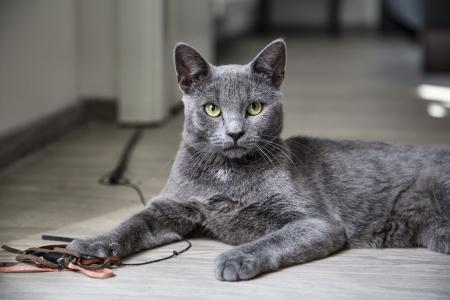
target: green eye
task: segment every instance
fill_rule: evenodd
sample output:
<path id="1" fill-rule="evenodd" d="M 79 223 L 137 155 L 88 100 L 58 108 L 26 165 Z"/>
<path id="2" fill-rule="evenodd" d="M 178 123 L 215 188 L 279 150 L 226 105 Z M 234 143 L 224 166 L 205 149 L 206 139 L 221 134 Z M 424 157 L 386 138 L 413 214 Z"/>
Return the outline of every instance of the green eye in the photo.
<path id="1" fill-rule="evenodd" d="M 262 110 L 262 104 L 259 102 L 253 102 L 248 106 L 246 110 L 248 114 L 254 116 L 259 114 Z"/>
<path id="2" fill-rule="evenodd" d="M 213 104 L 206 104 L 204 107 L 207 114 L 212 117 L 216 117 L 220 115 L 221 111 L 219 107 Z"/>

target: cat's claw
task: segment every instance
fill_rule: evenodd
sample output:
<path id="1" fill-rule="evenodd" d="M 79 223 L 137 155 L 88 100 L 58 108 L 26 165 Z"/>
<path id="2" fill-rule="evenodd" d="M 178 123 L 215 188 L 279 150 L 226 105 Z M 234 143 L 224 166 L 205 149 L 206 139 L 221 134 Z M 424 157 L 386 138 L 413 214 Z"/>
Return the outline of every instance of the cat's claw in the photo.
<path id="1" fill-rule="evenodd" d="M 257 259 L 254 255 L 244 253 L 242 250 L 234 249 L 221 254 L 218 256 L 215 262 L 214 272 L 217 279 L 225 281 L 230 281 L 247 280 L 252 278 L 259 274 L 262 271 L 259 266 Z"/>
<path id="2" fill-rule="evenodd" d="M 120 248 L 118 243 L 105 240 L 88 239 L 84 240 L 75 240 L 70 243 L 67 247 L 67 249 L 73 250 L 84 255 L 91 256 L 99 257 L 114 256 L 119 256 Z"/>

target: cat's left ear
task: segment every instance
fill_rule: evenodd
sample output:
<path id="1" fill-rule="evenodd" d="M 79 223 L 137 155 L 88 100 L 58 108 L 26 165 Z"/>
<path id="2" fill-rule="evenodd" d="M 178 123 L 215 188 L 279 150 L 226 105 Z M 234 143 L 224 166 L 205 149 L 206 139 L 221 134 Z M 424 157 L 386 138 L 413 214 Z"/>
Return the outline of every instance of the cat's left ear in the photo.
<path id="1" fill-rule="evenodd" d="M 272 83 L 276 88 L 280 87 L 284 79 L 285 72 L 286 56 L 286 45 L 283 39 L 277 39 L 264 48 L 256 57 L 251 64 L 252 70 L 257 73 L 262 73 L 270 77 L 272 81 Z"/>
<path id="2" fill-rule="evenodd" d="M 181 90 L 186 93 L 190 92 L 195 81 L 197 81 L 202 76 L 206 76 L 210 70 L 210 66 L 208 62 L 194 49 L 190 46 L 184 43 L 180 43 L 175 46 L 174 53 L 174 60 L 177 77 L 179 86 Z"/>

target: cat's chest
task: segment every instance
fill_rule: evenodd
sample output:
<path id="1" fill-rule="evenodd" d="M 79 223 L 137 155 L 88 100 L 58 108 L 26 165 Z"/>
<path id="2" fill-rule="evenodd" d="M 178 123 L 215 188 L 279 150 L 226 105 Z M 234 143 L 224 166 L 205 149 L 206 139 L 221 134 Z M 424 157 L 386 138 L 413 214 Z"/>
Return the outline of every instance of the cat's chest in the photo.
<path id="1" fill-rule="evenodd" d="M 226 183 L 233 179 L 233 178 L 235 175 L 231 169 L 227 168 L 220 168 L 214 171 L 213 178 L 214 180 L 219 182 L 220 183 Z"/>
<path id="2" fill-rule="evenodd" d="M 274 194 L 279 194 L 281 190 L 290 186 L 290 180 L 286 172 L 280 169 L 272 169 L 261 167 L 257 165 L 243 165 L 235 166 L 226 164 L 212 165 L 197 167 L 187 167 L 182 165 L 178 165 L 173 168 L 168 184 L 164 190 L 185 199 L 190 198 L 207 199 L 215 195 L 222 195 L 239 202 L 244 202 Z"/>
<path id="3" fill-rule="evenodd" d="M 227 243 L 236 245 L 252 241 L 282 227 L 288 222 L 303 217 L 302 209 L 298 207 L 300 203 L 290 196 L 294 194 L 289 177 L 283 172 L 260 170 L 253 170 L 249 173 L 238 169 L 222 168 L 212 169 L 200 179 L 190 177 L 185 179 L 185 185 L 177 185 L 179 198 L 185 205 L 195 207 L 202 217 L 202 226 L 218 238 Z"/>
<path id="4" fill-rule="evenodd" d="M 234 187 L 238 187 L 241 189 L 244 187 L 253 188 L 267 184 L 274 172 L 269 172 L 265 170 L 260 170 L 256 168 L 240 169 L 229 167 L 220 166 L 220 167 L 212 168 L 205 173 L 205 176 L 202 181 L 209 185 L 223 186 L 226 188 Z"/>
<path id="5" fill-rule="evenodd" d="M 256 168 L 236 168 L 224 166 L 220 166 L 218 167 L 212 167 L 207 170 L 204 170 L 201 177 L 189 176 L 188 181 L 199 188 L 199 192 L 207 196 L 214 194 L 220 194 L 235 199 L 244 199 L 248 197 L 255 196 L 261 193 L 267 192 L 270 188 L 270 182 L 273 175 L 272 172 L 265 170 L 263 171 Z"/>

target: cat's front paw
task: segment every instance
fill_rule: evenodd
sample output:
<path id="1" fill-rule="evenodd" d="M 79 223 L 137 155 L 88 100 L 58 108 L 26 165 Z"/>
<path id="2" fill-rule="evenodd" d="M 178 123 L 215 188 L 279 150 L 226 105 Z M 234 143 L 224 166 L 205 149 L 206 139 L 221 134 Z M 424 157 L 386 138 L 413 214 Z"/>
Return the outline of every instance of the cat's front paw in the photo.
<path id="1" fill-rule="evenodd" d="M 75 251 L 84 255 L 99 257 L 114 256 L 120 256 L 120 245 L 116 242 L 112 241 L 108 239 L 103 239 L 95 238 L 93 239 L 79 240 L 75 240 L 70 243 L 66 248 Z"/>
<path id="2" fill-rule="evenodd" d="M 253 255 L 245 253 L 238 249 L 234 249 L 219 255 L 215 261 L 215 265 L 214 270 L 216 278 L 220 280 L 231 281 L 246 280 L 250 279 L 254 277 L 263 271 L 261 267 L 257 257 Z"/>

